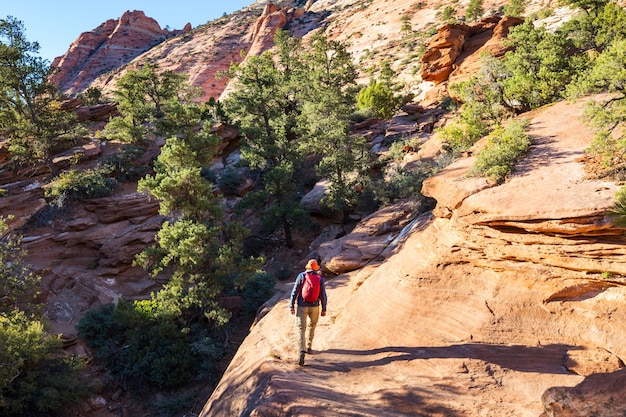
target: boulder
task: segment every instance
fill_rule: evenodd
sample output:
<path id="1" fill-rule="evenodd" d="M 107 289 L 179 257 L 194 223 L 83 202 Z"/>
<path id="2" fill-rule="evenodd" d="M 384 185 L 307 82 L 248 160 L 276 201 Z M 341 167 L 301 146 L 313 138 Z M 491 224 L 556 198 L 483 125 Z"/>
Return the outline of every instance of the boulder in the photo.
<path id="1" fill-rule="evenodd" d="M 331 183 L 327 180 L 322 180 L 315 184 L 312 190 L 307 193 L 301 200 L 301 204 L 311 213 L 321 213 L 322 209 L 320 203 L 321 200 L 326 194 Z"/>
<path id="2" fill-rule="evenodd" d="M 540 417 L 589 417 L 593 416 L 612 417 L 621 417 L 626 415 L 626 402 L 622 400 L 626 397 L 626 368 L 614 372 L 593 374 L 585 378 L 584 381 L 574 387 L 553 387 L 546 390 L 541 399 L 545 410 Z"/>
<path id="3" fill-rule="evenodd" d="M 359 269 L 383 253 L 392 241 L 417 213 L 419 203 L 411 201 L 404 201 L 384 208 L 363 219 L 351 232 L 341 238 L 321 243 L 318 249 L 319 256 L 325 269 L 335 274 L 340 274 Z"/>

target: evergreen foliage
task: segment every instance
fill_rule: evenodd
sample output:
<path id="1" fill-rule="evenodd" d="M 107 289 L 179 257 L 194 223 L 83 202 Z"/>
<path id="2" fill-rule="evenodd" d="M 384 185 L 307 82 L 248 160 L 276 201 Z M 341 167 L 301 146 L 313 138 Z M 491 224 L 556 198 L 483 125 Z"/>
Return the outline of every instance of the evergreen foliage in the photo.
<path id="1" fill-rule="evenodd" d="M 383 204 L 419 194 L 422 180 L 436 171 L 436 166 L 423 164 L 409 172 L 396 162 L 382 168 L 381 179 L 370 179 L 373 162 L 364 138 L 351 135 L 349 120 L 355 109 L 388 119 L 401 104 L 390 67 L 384 63 L 380 77 L 356 94 L 356 70 L 345 45 L 316 34 L 307 44 L 278 30 L 275 49 L 231 67 L 229 75 L 236 80 L 236 88 L 224 104 L 211 100 L 205 107 L 192 103 L 196 93 L 182 76 L 149 64 L 120 78 L 116 94 L 121 114 L 106 126 L 107 137 L 141 145 L 154 134 L 167 138 L 152 173 L 141 180 L 138 188 L 158 199 L 165 221 L 153 244 L 136 257 L 136 264 L 167 280 L 162 289 L 143 301 L 120 303 L 89 312 L 78 326 L 81 335 L 112 372 L 134 391 L 149 387 L 172 388 L 213 373 L 213 363 L 222 356 L 220 332 L 230 316 L 217 302 L 223 294 L 243 294 L 247 312 L 253 312 L 272 293 L 274 278 L 258 271 L 263 259 L 244 256 L 243 243 L 249 232 L 238 222 L 224 220 L 221 198 L 214 193 L 214 181 L 227 195 L 235 192 L 241 179 L 237 171 L 226 171 L 218 178 L 208 177 L 206 168 L 217 154 L 219 139 L 211 134 L 210 120 L 234 120 L 242 131 L 242 159 L 259 174 L 261 187 L 243 200 L 259 212 L 269 234 L 282 226 L 287 246 L 292 244 L 291 229 L 307 223 L 308 215 L 300 203 L 308 166 L 315 163 L 316 175 L 330 179 L 330 189 L 323 201 L 327 208 L 346 214 L 367 196 Z M 625 165 L 626 14 L 618 4 L 605 0 L 562 0 L 563 4 L 581 8 L 585 13 L 554 32 L 527 22 L 510 30 L 510 51 L 500 60 L 484 56 L 481 70 L 469 80 L 451 87 L 461 106 L 455 121 L 438 131 L 455 154 L 469 147 L 488 133 L 487 146 L 479 152 L 472 173 L 503 181 L 531 143 L 522 121 L 509 121 L 511 116 L 562 99 L 566 93 L 610 92 L 608 100 L 590 105 L 586 116 L 599 132 L 589 151 L 609 167 L 622 170 Z M 38 279 L 23 262 L 19 239 L 6 235 L 0 242 L 0 344 L 0 399 L 0 417 L 50 413 L 84 395 L 77 372 L 80 364 L 59 354 L 59 339 L 45 334 L 35 299 Z M 21 22 L 9 17 L 0 21 L 0 123 L 0 132 L 8 138 L 16 162 L 46 162 L 54 174 L 50 153 L 64 142 L 80 137 L 81 131 L 72 114 L 61 110 L 46 62 L 33 56 L 40 46 L 25 40 Z M 109 159 L 101 169 L 64 173 L 45 190 L 47 198 L 88 198 L 109 194 L 111 182 L 106 175 L 137 176 L 127 165 L 135 153 L 128 147 L 129 154 Z M 619 227 L 626 227 L 626 191 L 621 190 L 610 213 Z M 483 0 L 470 0 L 466 19 L 477 20 L 483 13 Z M 524 2 L 512 0 L 504 8 L 506 14 L 519 15 L 524 12 Z M 455 9 L 448 5 L 441 14 L 444 21 L 453 22 Z M 101 100 L 101 92 L 89 89 L 84 97 L 95 102 Z M 404 15 L 402 32 L 411 33 L 410 18 Z M 0 236 L 7 229 L 0 220 Z"/>
<path id="2" fill-rule="evenodd" d="M 118 80 L 114 94 L 120 115 L 110 119 L 104 130 L 104 134 L 107 138 L 122 141 L 128 143 L 141 143 L 147 140 L 151 134 L 159 133 L 167 136 L 170 119 L 163 119 L 166 113 L 174 113 L 173 106 L 177 106 L 180 97 L 188 88 L 185 75 L 175 73 L 171 71 L 159 71 L 158 65 L 148 61 L 141 69 L 127 72 Z"/>
<path id="3" fill-rule="evenodd" d="M 573 7 L 582 9 L 586 14 L 590 15 L 597 16 L 598 14 L 610 0 L 559 0 L 560 4 Z"/>
<path id="4" fill-rule="evenodd" d="M 106 102 L 106 99 L 101 89 L 97 87 L 92 86 L 86 89 L 83 93 L 78 94 L 77 97 L 81 100 L 84 105 L 96 105 L 101 104 Z"/>
<path id="5" fill-rule="evenodd" d="M 449 24 L 454 23 L 458 20 L 455 16 L 456 12 L 455 8 L 451 6 L 446 6 L 443 12 L 438 12 L 438 14 L 440 14 L 441 19 L 444 24 Z"/>
<path id="6" fill-rule="evenodd" d="M 391 118 L 394 114 L 408 99 L 397 93 L 397 88 L 394 82 L 395 75 L 388 62 L 384 62 L 381 67 L 381 73 L 379 79 L 371 79 L 368 86 L 360 90 L 357 96 L 356 106 L 358 111 L 368 116 L 372 116 L 387 119 Z"/>
<path id="7" fill-rule="evenodd" d="M 472 22 L 480 19 L 484 13 L 483 2 L 485 1 L 481 0 L 470 0 L 468 6 L 466 10 L 466 20 Z"/>
<path id="8" fill-rule="evenodd" d="M 234 196 L 237 192 L 244 181 L 244 177 L 241 172 L 242 171 L 232 167 L 230 167 L 223 170 L 219 176 L 217 183 L 218 187 L 225 195 L 230 196 Z"/>
<path id="9" fill-rule="evenodd" d="M 486 55 L 481 57 L 482 65 L 476 74 L 471 76 L 467 81 L 451 85 L 450 89 L 458 96 L 462 105 L 455 120 L 438 130 L 443 141 L 447 143 L 453 154 L 457 154 L 469 148 L 479 139 L 514 114 L 514 110 L 507 105 L 504 96 L 504 81 L 509 75 L 501 60 Z"/>
<path id="10" fill-rule="evenodd" d="M 73 199 L 86 198 L 84 199 L 103 197 L 111 195 L 112 191 L 116 183 L 114 179 L 108 177 L 108 170 L 104 167 L 84 170 L 71 170 L 62 172 L 55 180 L 46 186 L 44 194 L 46 198 L 53 200 L 56 204 L 61 205 L 66 198 Z"/>
<path id="11" fill-rule="evenodd" d="M 505 15 L 519 17 L 523 15 L 525 11 L 525 0 L 511 0 L 503 7 L 503 11 Z"/>
<path id="12" fill-rule="evenodd" d="M 356 71 L 345 45 L 336 41 L 330 41 L 320 36 L 314 36 L 311 42 L 311 51 L 307 56 L 305 72 L 308 76 L 305 84 L 302 111 L 299 117 L 299 126 L 304 137 L 303 150 L 321 156 L 316 168 L 318 175 L 329 180 L 330 184 L 328 193 L 322 200 L 322 204 L 330 210 L 343 213 L 345 221 L 350 208 L 356 206 L 358 195 L 357 191 L 366 183 L 371 160 L 371 154 L 364 138 L 351 135 L 349 121 L 355 105 L 355 97 L 351 87 L 355 85 Z"/>
<path id="13" fill-rule="evenodd" d="M 401 17 L 402 26 L 401 27 L 401 32 L 406 36 L 412 33 L 411 16 L 406 14 Z"/>
<path id="14" fill-rule="evenodd" d="M 40 277 L 33 273 L 30 267 L 23 262 L 25 252 L 21 247 L 21 238 L 7 232 L 7 226 L 4 218 L 0 218 L 0 262 L 0 417 L 27 417 L 35 415 L 48 415 L 68 407 L 89 394 L 89 388 L 80 375 L 83 362 L 63 354 L 60 338 L 47 334 L 42 323 L 41 306 L 37 300 Z"/>
<path id="15" fill-rule="evenodd" d="M 202 176 L 202 167 L 211 162 L 217 154 L 220 139 L 211 133 L 211 124 L 202 120 L 202 107 L 192 103 L 172 103 L 168 108 L 173 111 L 160 116 L 170 128 L 177 127 L 178 135 L 168 137 L 154 166 L 155 173 L 139 180 L 138 191 L 149 193 L 159 200 L 159 213 L 172 219 L 165 222 L 156 236 L 157 245 L 147 248 L 136 257 L 135 263 L 151 271 L 154 276 L 165 272 L 172 275 L 161 291 L 153 295 L 151 301 L 166 313 L 186 319 L 200 314 L 205 316 L 210 323 L 218 325 L 228 322 L 228 314 L 217 303 L 218 296 L 226 289 L 232 287 L 242 287 L 254 274 L 262 262 L 261 258 L 245 258 L 243 254 L 243 240 L 249 232 L 238 222 L 224 222 L 220 197 L 212 193 L 213 185 Z"/>
<path id="16" fill-rule="evenodd" d="M 33 273 L 30 267 L 24 263 L 24 257 L 27 253 L 21 246 L 21 237 L 9 232 L 6 220 L 11 218 L 0 217 L 0 314 L 8 314 L 17 310 L 25 312 L 31 315 L 35 315 L 40 312 L 36 298 L 39 293 L 39 287 L 40 277 Z"/>
<path id="17" fill-rule="evenodd" d="M 291 229 L 303 223 L 302 219 L 306 214 L 299 202 L 298 189 L 299 168 L 303 163 L 298 141 L 297 120 L 301 97 L 301 81 L 303 77 L 302 47 L 299 40 L 289 37 L 285 31 L 278 31 L 275 38 L 277 49 L 275 56 L 272 52 L 266 52 L 259 56 L 251 58 L 245 66 L 235 64 L 230 68 L 229 77 L 236 79 L 236 87 L 224 104 L 227 115 L 237 123 L 244 138 L 241 145 L 242 157 L 252 168 L 260 171 L 263 189 L 249 194 L 243 204 L 249 207 L 266 208 L 263 218 L 265 225 L 271 230 L 282 226 L 287 247 L 293 245 Z"/>
<path id="18" fill-rule="evenodd" d="M 166 196 L 171 191 L 182 189 L 181 193 L 175 194 L 173 199 L 165 197 L 161 204 L 161 211 L 178 209 L 182 215 L 172 222 L 166 221 L 156 236 L 157 246 L 149 247 L 136 257 L 136 263 L 152 271 L 155 276 L 162 272 L 171 271 L 171 277 L 160 292 L 152 297 L 164 311 L 185 316 L 192 316 L 198 313 L 203 314 L 212 322 L 223 324 L 228 320 L 228 314 L 217 304 L 217 298 L 226 288 L 243 286 L 260 265 L 261 259 L 244 257 L 242 251 L 242 243 L 248 232 L 237 222 L 222 222 L 221 208 L 212 193 L 210 185 L 200 174 L 200 169 L 182 168 L 162 177 L 162 182 L 149 185 L 142 183 L 142 189 L 150 189 L 152 194 Z"/>
<path id="19" fill-rule="evenodd" d="M 8 139 L 12 160 L 18 164 L 32 165 L 38 163 L 45 163 L 53 175 L 57 175 L 59 171 L 52 162 L 52 155 L 55 150 L 85 136 L 85 129 L 77 122 L 75 113 L 62 110 L 56 88 L 49 80 L 51 69 L 47 62 L 36 55 L 39 49 L 38 42 L 29 42 L 25 37 L 23 23 L 10 16 L 5 19 L 0 19 L 0 134 Z"/>
<path id="20" fill-rule="evenodd" d="M 198 324 L 185 325 L 179 321 L 177 316 L 164 312 L 154 301 L 132 302 L 119 301 L 117 305 L 109 304 L 95 310 L 88 311 L 77 326 L 80 335 L 94 351 L 97 359 L 102 361 L 106 366 L 127 388 L 137 392 L 142 392 L 152 388 L 175 388 L 191 382 L 196 377 L 213 375 L 215 362 L 223 355 L 223 349 L 215 337 L 211 336 L 207 328 Z"/>
<path id="21" fill-rule="evenodd" d="M 585 22 L 587 45 L 593 52 L 586 55 L 590 57 L 588 68 L 580 72 L 568 88 L 569 95 L 573 97 L 584 94 L 603 92 L 607 92 L 611 94 L 607 100 L 599 102 L 590 102 L 586 111 L 585 116 L 590 125 L 597 131 L 595 137 L 587 153 L 605 166 L 607 175 L 613 174 L 623 171 L 626 164 L 624 157 L 626 150 L 626 137 L 623 132 L 626 119 L 626 55 L 624 51 L 626 47 L 626 11 L 613 2 L 609 2 L 602 9 L 596 10 L 594 19 L 585 18 L 581 19 Z"/>
<path id="22" fill-rule="evenodd" d="M 614 226 L 622 228 L 626 228 L 626 187 L 622 187 L 615 195 L 615 202 L 613 206 L 609 209 L 608 214 L 612 218 Z"/>
<path id="23" fill-rule="evenodd" d="M 626 122 L 626 55 L 625 51 L 626 45 L 626 39 L 622 39 L 609 47 L 595 59 L 593 66 L 578 87 L 586 92 L 599 91 L 606 91 L 612 93 L 611 98 L 603 102 L 590 102 L 586 112 L 587 119 L 597 132 L 594 140 L 590 148 L 590 153 L 598 158 L 606 167 L 610 167 L 614 171 L 625 167 L 626 137 L 624 133 L 624 126 Z"/>
<path id="24" fill-rule="evenodd" d="M 0 314 L 0 382 L 0 417 L 28 417 L 36 415 L 50 415 L 63 410 L 89 395 L 89 387 L 79 374 L 83 364 L 79 359 L 63 355 L 60 338 L 46 334 L 42 321 L 17 310 L 7 314 Z"/>
<path id="25" fill-rule="evenodd" d="M 518 112 L 524 112 L 555 101 L 564 97 L 565 88 L 570 82 L 575 73 L 575 69 L 568 57 L 568 51 L 570 44 L 564 34 L 548 32 L 543 26 L 536 27 L 528 21 L 511 29 L 507 39 L 515 49 L 506 54 L 503 63 L 507 75 L 503 82 L 503 97 L 506 104 Z"/>
<path id="26" fill-rule="evenodd" d="M 274 293 L 274 287 L 276 283 L 276 280 L 274 276 L 264 271 L 258 271 L 251 280 L 247 281 L 243 288 L 239 293 L 244 299 L 244 313 L 251 315 L 256 315 L 258 310 Z"/>
<path id="27" fill-rule="evenodd" d="M 140 157 L 143 155 L 144 151 L 140 146 L 129 144 L 124 144 L 119 148 L 115 154 L 103 158 L 102 163 L 102 170 L 109 176 L 119 182 L 136 181 L 147 174 L 151 168 L 148 164 L 141 163 Z"/>
<path id="28" fill-rule="evenodd" d="M 482 175 L 493 179 L 499 182 L 503 181 L 510 172 L 512 172 L 514 163 L 526 152 L 531 143 L 530 137 L 525 132 L 528 121 L 512 120 L 505 126 L 501 126 L 492 131 L 487 140 L 487 145 L 478 154 L 472 170 L 473 175 Z"/>
<path id="29" fill-rule="evenodd" d="M 282 31 L 278 31 L 275 40 L 277 47 L 276 53 L 269 51 L 258 57 L 252 57 L 245 66 L 233 65 L 229 75 L 236 80 L 236 87 L 225 102 L 226 113 L 238 124 L 245 139 L 242 144 L 242 156 L 252 169 L 259 170 L 263 188 L 247 195 L 243 204 L 263 211 L 262 219 L 269 232 L 282 226 L 286 245 L 291 246 L 293 242 L 291 228 L 306 225 L 306 213 L 300 202 L 304 181 L 305 157 L 310 154 L 316 162 L 317 175 L 329 178 L 331 183 L 330 192 L 324 202 L 329 209 L 345 213 L 355 205 L 355 184 L 363 179 L 369 153 L 364 146 L 364 139 L 351 137 L 349 133 L 349 121 L 355 106 L 354 92 L 356 71 L 345 45 L 317 35 L 306 45 Z"/>

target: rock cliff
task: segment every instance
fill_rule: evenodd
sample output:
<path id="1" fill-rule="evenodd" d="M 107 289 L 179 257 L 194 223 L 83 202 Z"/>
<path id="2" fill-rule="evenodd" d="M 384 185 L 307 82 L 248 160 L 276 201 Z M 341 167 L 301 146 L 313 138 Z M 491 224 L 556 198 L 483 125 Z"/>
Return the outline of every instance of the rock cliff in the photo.
<path id="1" fill-rule="evenodd" d="M 255 324 L 200 416 L 448 416 L 584 416 L 589 409 L 600 415 L 619 415 L 625 411 L 623 378 L 626 338 L 626 282 L 625 231 L 612 227 L 604 214 L 619 186 L 611 182 L 588 179 L 580 158 L 593 135 L 580 121 L 584 102 L 559 103 L 528 115 L 533 145 L 511 178 L 502 185 L 489 184 L 485 179 L 466 177 L 473 160 L 471 155 L 456 162 L 425 182 L 422 192 L 438 201 L 435 209 L 410 224 L 357 270 L 328 279 L 329 316 L 321 318 L 312 355 L 308 355 L 304 368 L 296 366 L 295 328 L 287 306 L 288 283 L 274 299 L 275 305 Z M 374 247 L 355 230 L 354 240 L 360 240 L 359 248 Z M 332 265 L 337 255 L 322 258 L 322 265 Z"/>
<path id="2" fill-rule="evenodd" d="M 51 66 L 58 70 L 51 79 L 61 91 L 71 95 L 81 92 L 87 89 L 98 75 L 103 74 L 124 65 L 146 51 L 167 39 L 181 33 L 187 32 L 192 29 L 189 24 L 182 30 L 175 30 L 161 29 L 160 25 L 153 19 L 146 16 L 143 11 L 134 10 L 125 12 L 119 19 L 109 19 L 92 31 L 82 33 L 70 46 L 68 50 L 63 56 L 55 58 Z"/>

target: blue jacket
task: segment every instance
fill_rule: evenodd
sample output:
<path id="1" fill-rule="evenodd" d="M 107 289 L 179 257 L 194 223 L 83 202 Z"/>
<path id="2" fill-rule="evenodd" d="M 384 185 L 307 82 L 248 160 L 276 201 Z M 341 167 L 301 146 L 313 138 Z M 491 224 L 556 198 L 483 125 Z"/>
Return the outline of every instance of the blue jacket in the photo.
<path id="1" fill-rule="evenodd" d="M 305 277 L 305 272 L 302 272 L 297 277 L 294 284 L 291 294 L 289 307 L 293 309 L 296 302 L 298 306 L 307 306 L 311 307 L 315 306 L 319 306 L 321 300 L 322 312 L 326 312 L 327 299 L 327 295 L 326 295 L 324 279 L 321 277 L 320 284 L 320 295 L 318 300 L 314 302 L 305 302 L 302 296 L 302 289 Z M 306 272 L 320 274 L 316 271 L 308 270 Z"/>

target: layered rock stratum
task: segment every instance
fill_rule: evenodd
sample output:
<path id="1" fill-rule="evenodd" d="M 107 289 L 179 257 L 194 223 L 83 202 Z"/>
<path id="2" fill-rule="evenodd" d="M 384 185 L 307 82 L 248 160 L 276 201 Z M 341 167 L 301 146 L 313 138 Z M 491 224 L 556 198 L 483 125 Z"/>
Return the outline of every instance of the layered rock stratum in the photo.
<path id="1" fill-rule="evenodd" d="M 200 416 L 212 416 L 557 416 L 622 415 L 625 409 L 624 364 L 626 341 L 626 251 L 623 230 L 613 227 L 605 215 L 620 185 L 607 181 L 588 178 L 581 158 L 593 135 L 580 120 L 585 102 L 559 103 L 527 115 L 534 145 L 504 184 L 495 185 L 482 178 L 468 176 L 474 156 L 460 159 L 424 183 L 423 193 L 437 200 L 435 209 L 420 216 L 359 268 L 328 280 L 329 316 L 320 319 L 313 354 L 308 356 L 304 367 L 296 366 L 295 326 L 288 310 L 289 284 L 283 287 L 269 310 L 253 327 Z M 356 231 L 350 248 L 372 249 L 371 241 Z M 321 264 L 332 264 L 336 257 L 326 257 Z"/>
<path id="2" fill-rule="evenodd" d="M 126 64 L 141 54 L 167 39 L 184 32 L 188 32 L 192 28 L 189 24 L 181 30 L 174 30 L 162 29 L 156 20 L 146 16 L 143 11 L 134 10 L 125 12 L 117 19 L 110 19 L 91 31 L 82 33 L 70 46 L 68 50 L 63 56 L 55 58 L 51 66 L 57 69 L 51 80 L 65 93 L 71 95 L 84 91 L 91 85 L 96 77 Z"/>

